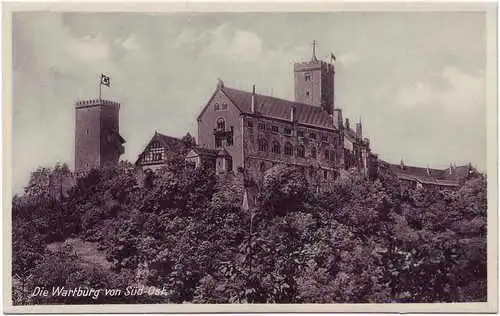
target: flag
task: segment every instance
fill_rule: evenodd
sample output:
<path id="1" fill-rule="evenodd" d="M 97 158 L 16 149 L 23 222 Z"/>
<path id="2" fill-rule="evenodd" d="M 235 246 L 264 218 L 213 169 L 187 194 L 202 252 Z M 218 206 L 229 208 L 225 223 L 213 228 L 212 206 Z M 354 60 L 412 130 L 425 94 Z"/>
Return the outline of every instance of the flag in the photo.
<path id="1" fill-rule="evenodd" d="M 336 57 L 332 52 L 331 54 L 331 59 L 335 61 L 336 61 Z"/>
<path id="2" fill-rule="evenodd" d="M 110 87 L 110 77 L 106 75 L 102 74 L 101 75 L 101 80 L 100 84 L 105 86 Z"/>

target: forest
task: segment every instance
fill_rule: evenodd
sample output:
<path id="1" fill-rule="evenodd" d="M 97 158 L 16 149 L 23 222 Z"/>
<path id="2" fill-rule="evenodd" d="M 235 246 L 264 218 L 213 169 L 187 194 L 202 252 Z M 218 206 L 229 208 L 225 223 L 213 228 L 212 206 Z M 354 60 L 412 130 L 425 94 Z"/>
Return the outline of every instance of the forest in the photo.
<path id="1" fill-rule="evenodd" d="M 381 167 L 377 180 L 367 179 L 355 171 L 337 179 L 329 192 L 318 192 L 309 185 L 300 170 L 284 166 L 275 167 L 266 174 L 254 208 L 242 209 L 242 193 L 247 181 L 244 172 L 216 176 L 211 170 L 183 168 L 182 164 L 174 164 L 140 178 L 131 163 L 121 162 L 117 167 L 95 169 L 77 178 L 65 164 L 34 170 L 24 192 L 12 198 L 12 252 L 13 304 L 133 304 L 156 303 L 311 303 L 478 302 L 487 300 L 486 248 L 487 206 L 486 175 L 480 174 L 471 177 L 456 190 L 439 190 L 430 188 L 402 189 L 394 175 Z M 36 295 L 43 288 L 51 292 L 56 287 L 88 289 L 121 289 L 120 295 Z M 126 295 L 127 289 L 146 289 L 144 295 Z"/>

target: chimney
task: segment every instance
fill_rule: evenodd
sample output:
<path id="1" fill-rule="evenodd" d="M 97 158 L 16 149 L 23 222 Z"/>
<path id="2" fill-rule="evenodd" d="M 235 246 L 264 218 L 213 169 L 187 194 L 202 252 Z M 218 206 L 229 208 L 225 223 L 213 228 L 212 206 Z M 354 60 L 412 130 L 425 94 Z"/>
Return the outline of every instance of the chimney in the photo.
<path id="1" fill-rule="evenodd" d="M 362 125 L 361 121 L 357 123 L 356 124 L 356 137 L 360 139 L 362 138 Z"/>
<path id="2" fill-rule="evenodd" d="M 252 97 L 251 102 L 251 112 L 254 113 L 255 113 L 255 85 L 253 85 Z"/>
<path id="3" fill-rule="evenodd" d="M 426 168 L 426 172 L 430 177 L 431 174 L 428 164 Z"/>
<path id="4" fill-rule="evenodd" d="M 400 167 L 401 169 L 405 169 L 405 167 L 403 159 L 401 159 L 400 163 Z"/>
<path id="5" fill-rule="evenodd" d="M 349 120 L 347 117 L 345 120 L 345 128 L 348 129 L 350 128 L 349 121 Z"/>
<path id="6" fill-rule="evenodd" d="M 335 128 L 339 129 L 344 126 L 342 126 L 343 121 L 342 117 L 342 113 L 341 109 L 335 108 L 333 111 L 333 124 Z"/>
<path id="7" fill-rule="evenodd" d="M 448 167 L 449 171 L 449 175 L 452 175 L 453 171 L 453 165 L 450 161 L 449 169 Z"/>
<path id="8" fill-rule="evenodd" d="M 295 114 L 296 110 L 295 106 L 292 106 L 290 109 L 290 119 L 293 123 L 295 120 Z"/>

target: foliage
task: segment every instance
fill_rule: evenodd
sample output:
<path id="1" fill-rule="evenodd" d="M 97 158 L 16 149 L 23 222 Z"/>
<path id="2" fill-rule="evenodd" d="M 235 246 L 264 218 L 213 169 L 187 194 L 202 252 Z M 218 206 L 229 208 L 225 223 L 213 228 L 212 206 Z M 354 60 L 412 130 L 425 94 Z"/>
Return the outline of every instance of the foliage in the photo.
<path id="1" fill-rule="evenodd" d="M 428 189 L 402 190 L 389 170 L 381 170 L 377 179 L 371 180 L 353 172 L 336 180 L 330 192 L 318 193 L 311 189 L 301 170 L 277 165 L 266 173 L 256 206 L 247 211 L 241 208 L 244 185 L 248 182 L 243 174 L 216 175 L 204 169 L 184 169 L 180 162 L 148 174 L 144 181 L 139 181 L 133 166 L 123 161 L 118 167 L 93 170 L 77 178 L 63 164 L 52 168 L 38 168 L 32 175 L 24 194 L 13 198 L 12 216 L 14 304 L 64 304 L 184 302 L 205 303 L 226 303 L 443 302 L 486 301 L 486 179 L 481 174 L 471 178 L 455 191 Z M 124 288 L 128 286 L 153 287 L 164 290 L 160 296 L 81 298 L 45 298 L 28 296 L 35 286 L 98 287 Z M 61 242 L 69 238 L 96 243 L 104 255 L 100 260 L 109 262 L 109 267 L 91 263 L 70 252 L 50 252 L 47 246 L 56 241 Z M 186 135 L 186 144 L 195 141 Z"/>

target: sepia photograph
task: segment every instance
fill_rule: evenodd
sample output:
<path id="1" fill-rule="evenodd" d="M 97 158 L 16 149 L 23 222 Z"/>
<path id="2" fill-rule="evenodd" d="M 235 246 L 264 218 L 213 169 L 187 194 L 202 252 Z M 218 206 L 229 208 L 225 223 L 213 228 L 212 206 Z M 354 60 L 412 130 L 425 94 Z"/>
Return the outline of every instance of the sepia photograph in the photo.
<path id="1" fill-rule="evenodd" d="M 3 88 L 4 156 L 4 312 L 51 312 L 164 312 L 369 311 L 498 311 L 497 236 L 497 82 L 496 3 L 470 5 L 444 4 L 417 8 L 397 2 L 390 9 L 369 5 L 282 3 L 277 5 L 220 3 L 208 10 L 208 4 L 173 4 L 166 8 L 104 6 L 101 10 L 87 4 L 4 5 L 3 74 L 7 81 Z"/>

